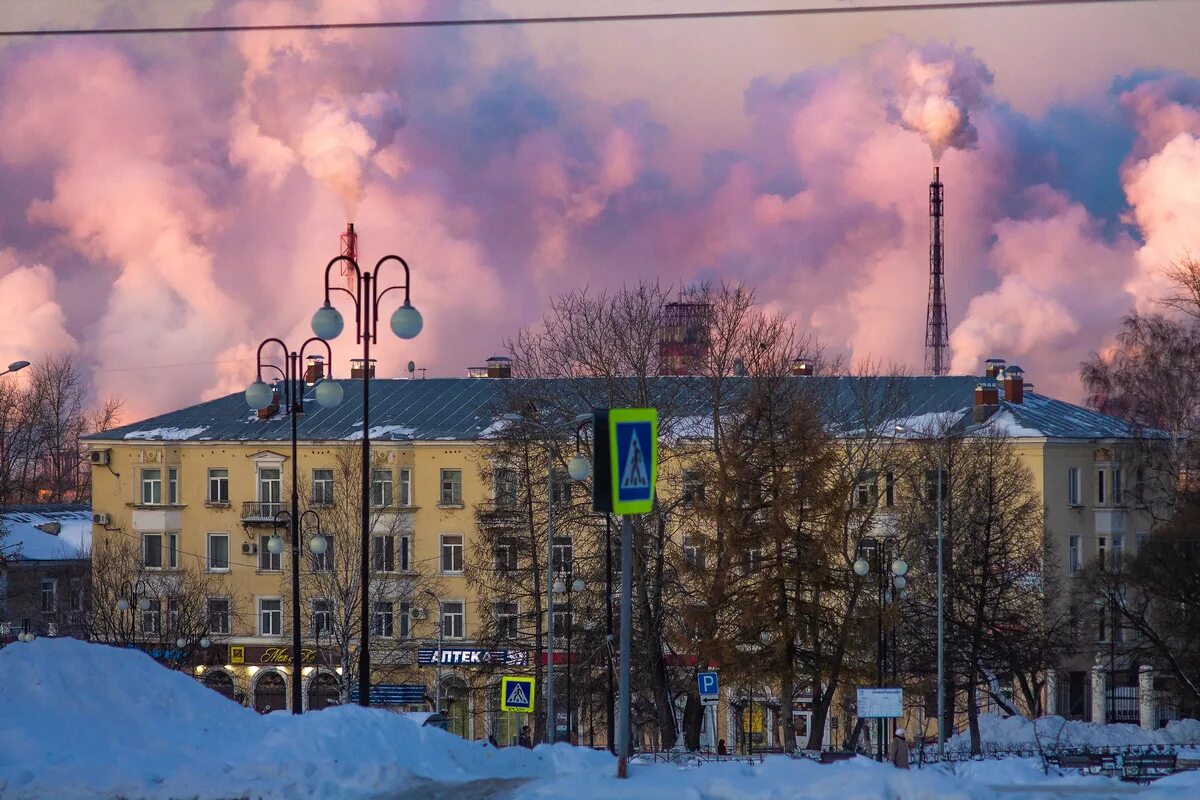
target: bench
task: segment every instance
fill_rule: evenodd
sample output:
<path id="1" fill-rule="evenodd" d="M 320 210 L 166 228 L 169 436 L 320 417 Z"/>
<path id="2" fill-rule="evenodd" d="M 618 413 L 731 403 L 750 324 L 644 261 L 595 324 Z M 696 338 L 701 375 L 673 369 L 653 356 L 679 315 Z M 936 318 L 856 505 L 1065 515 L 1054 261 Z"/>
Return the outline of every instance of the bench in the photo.
<path id="1" fill-rule="evenodd" d="M 1142 783 L 1148 783 L 1159 778 L 1171 775 L 1177 770 L 1177 755 L 1173 753 L 1146 753 L 1126 755 L 1123 761 L 1121 780 Z"/>
<path id="2" fill-rule="evenodd" d="M 1076 770 L 1092 774 L 1098 774 L 1106 772 L 1112 773 L 1116 771 L 1116 760 L 1114 755 L 1086 752 L 1080 753 L 1068 753 L 1048 754 L 1043 757 L 1046 768 L 1055 767 L 1061 770 Z"/>
<path id="3" fill-rule="evenodd" d="M 821 751 L 819 759 L 819 763 L 824 764 L 829 764 L 856 758 L 856 753 L 845 751 Z"/>

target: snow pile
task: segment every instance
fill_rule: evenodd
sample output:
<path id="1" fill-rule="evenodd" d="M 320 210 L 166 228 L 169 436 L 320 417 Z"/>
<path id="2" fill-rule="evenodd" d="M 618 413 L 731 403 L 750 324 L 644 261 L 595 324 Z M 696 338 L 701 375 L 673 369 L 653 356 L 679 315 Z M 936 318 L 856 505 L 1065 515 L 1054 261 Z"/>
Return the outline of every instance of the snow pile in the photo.
<path id="1" fill-rule="evenodd" d="M 45 532 L 32 524 L 6 519 L 0 525 L 0 550 L 7 556 L 31 560 L 57 560 L 81 558 L 81 551 L 84 547 L 78 540 Z"/>
<path id="2" fill-rule="evenodd" d="M 206 430 L 208 426 L 189 428 L 166 427 L 140 431 L 132 431 L 125 434 L 123 438 L 127 440 L 148 440 L 181 441 L 194 437 Z"/>
<path id="3" fill-rule="evenodd" d="M 1149 731 L 1132 724 L 1104 725 L 1079 721 L 1070 721 L 1058 716 L 1043 717 L 1034 721 L 1018 716 L 1006 718 L 991 714 L 980 715 L 980 730 L 981 744 L 984 750 L 1030 749 L 1093 746 L 1121 747 L 1143 745 L 1176 745 L 1200 743 L 1200 721 L 1192 720 L 1171 721 L 1165 728 Z M 970 737 L 967 731 L 950 738 L 946 748 L 957 751 L 970 750 Z"/>

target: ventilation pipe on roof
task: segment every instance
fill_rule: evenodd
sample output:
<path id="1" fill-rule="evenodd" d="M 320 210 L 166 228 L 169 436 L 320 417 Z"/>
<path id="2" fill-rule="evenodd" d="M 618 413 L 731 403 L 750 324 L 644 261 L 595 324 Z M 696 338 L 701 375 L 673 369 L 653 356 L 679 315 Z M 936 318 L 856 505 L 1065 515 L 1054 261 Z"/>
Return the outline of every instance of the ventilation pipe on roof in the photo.
<path id="1" fill-rule="evenodd" d="M 366 370 L 368 379 L 374 379 L 376 376 L 376 359 L 371 359 L 365 362 L 362 358 L 351 360 L 351 379 L 361 380 Z"/>
<path id="2" fill-rule="evenodd" d="M 985 361 L 985 376 L 994 380 L 998 380 L 1000 373 L 1004 370 L 1005 364 L 1005 359 L 999 358 L 990 358 Z"/>
<path id="3" fill-rule="evenodd" d="M 791 372 L 793 376 L 809 376 L 813 375 L 814 367 L 812 360 L 802 356 L 794 359 L 792 363 Z"/>
<path id="4" fill-rule="evenodd" d="M 984 423 L 999 407 L 999 390 L 995 381 L 990 378 L 986 378 L 976 384 L 972 414 L 973 423 Z"/>
<path id="5" fill-rule="evenodd" d="M 1024 382 L 1023 378 L 1024 372 L 1021 367 L 1013 364 L 1005 367 L 1002 373 L 1001 386 L 1006 401 L 1015 404 L 1022 404 L 1024 395 Z"/>
<path id="6" fill-rule="evenodd" d="M 319 355 L 312 355 L 307 357 L 307 361 L 304 378 L 305 383 L 311 385 L 316 383 L 324 378 L 325 370 L 324 357 Z"/>
<path id="7" fill-rule="evenodd" d="M 279 412 L 280 404 L 280 395 L 278 386 L 272 386 L 272 399 L 269 405 L 257 410 L 257 415 L 258 419 L 263 420 L 269 419 Z"/>

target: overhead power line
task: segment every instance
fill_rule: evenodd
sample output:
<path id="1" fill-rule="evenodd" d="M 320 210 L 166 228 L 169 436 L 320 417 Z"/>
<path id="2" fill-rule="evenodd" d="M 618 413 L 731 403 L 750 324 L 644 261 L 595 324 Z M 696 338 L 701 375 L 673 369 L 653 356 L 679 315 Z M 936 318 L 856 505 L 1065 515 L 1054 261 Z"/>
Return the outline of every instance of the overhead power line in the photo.
<path id="1" fill-rule="evenodd" d="M 278 24 L 237 24 L 182 26 L 159 26 L 83 29 L 32 29 L 0 30 L 0 38 L 209 33 L 445 28 L 488 27 L 563 24 L 637 22 L 844 15 L 881 13 L 1045 7 L 1124 5 L 1168 1 L 1164 0 L 958 0 L 944 3 L 917 2 L 854 6 L 841 4 L 808 7 L 586 15 L 404 20 Z"/>

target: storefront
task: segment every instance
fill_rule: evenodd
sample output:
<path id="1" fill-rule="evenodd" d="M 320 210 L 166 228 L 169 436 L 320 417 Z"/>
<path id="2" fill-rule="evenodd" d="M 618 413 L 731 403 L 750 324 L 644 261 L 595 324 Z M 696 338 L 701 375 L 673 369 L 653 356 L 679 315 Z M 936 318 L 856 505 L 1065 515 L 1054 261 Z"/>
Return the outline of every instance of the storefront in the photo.
<path id="1" fill-rule="evenodd" d="M 505 674 L 523 674 L 530 664 L 527 651 L 497 650 L 463 647 L 428 648 L 418 649 L 418 665 L 435 670 L 433 685 L 440 688 L 440 708 L 447 721 L 447 730 L 468 739 L 493 736 L 501 746 L 516 745 L 522 725 L 529 724 L 528 715 L 502 711 L 500 704 L 499 678 Z"/>

